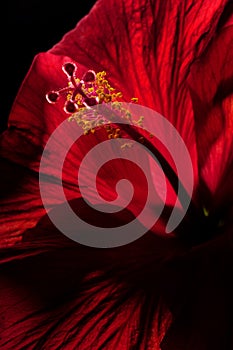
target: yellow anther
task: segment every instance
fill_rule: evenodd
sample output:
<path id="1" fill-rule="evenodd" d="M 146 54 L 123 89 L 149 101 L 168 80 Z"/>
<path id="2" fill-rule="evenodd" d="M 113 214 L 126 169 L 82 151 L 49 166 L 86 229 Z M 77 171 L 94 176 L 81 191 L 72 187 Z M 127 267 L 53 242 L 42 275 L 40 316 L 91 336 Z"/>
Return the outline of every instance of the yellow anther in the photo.
<path id="1" fill-rule="evenodd" d="M 208 212 L 207 208 L 203 207 L 203 211 L 205 216 L 208 217 L 209 215 L 209 210 Z"/>
<path id="2" fill-rule="evenodd" d="M 82 80 L 76 79 L 76 83 L 81 85 L 75 90 L 75 88 L 70 81 L 69 83 L 67 99 L 75 99 L 76 106 L 78 109 L 69 120 L 76 121 L 79 126 L 83 129 L 85 136 L 89 133 L 94 134 L 97 128 L 104 126 L 108 139 L 116 139 L 122 137 L 120 128 L 116 128 L 111 125 L 105 125 L 114 120 L 116 110 L 121 116 L 122 120 L 127 120 L 132 125 L 138 125 L 142 127 L 143 117 L 140 117 L 138 121 L 133 120 L 133 117 L 130 111 L 126 108 L 124 108 L 120 102 L 122 97 L 122 93 L 117 91 L 111 86 L 106 78 L 106 71 L 95 73 L 95 80 L 86 82 Z M 94 102 L 99 104 L 111 102 L 110 112 L 106 118 L 101 116 L 99 113 L 91 112 L 86 112 L 86 106 L 88 99 L 94 99 Z M 127 143 L 121 148 L 132 147 L 131 143 Z M 133 102 L 138 102 L 138 98 L 134 97 L 130 100 Z M 144 137 L 140 137 L 140 142 L 144 141 Z M 79 91 L 74 95 L 74 91 Z M 80 87 L 82 91 L 79 90 Z"/>
<path id="3" fill-rule="evenodd" d="M 106 103 L 110 102 L 112 99 L 111 95 L 106 94 L 104 99 Z"/>
<path id="4" fill-rule="evenodd" d="M 133 143 L 123 143 L 125 144 L 121 145 L 121 149 L 123 149 L 123 150 L 127 148 L 131 148 L 133 145 Z"/>
<path id="5" fill-rule="evenodd" d="M 122 93 L 121 92 L 117 92 L 119 93 L 116 93 L 116 97 L 122 97 Z"/>
<path id="6" fill-rule="evenodd" d="M 126 111 L 125 117 L 127 118 L 125 119 L 129 119 L 128 120 L 132 118 L 132 113 L 131 115 L 130 111 Z"/>

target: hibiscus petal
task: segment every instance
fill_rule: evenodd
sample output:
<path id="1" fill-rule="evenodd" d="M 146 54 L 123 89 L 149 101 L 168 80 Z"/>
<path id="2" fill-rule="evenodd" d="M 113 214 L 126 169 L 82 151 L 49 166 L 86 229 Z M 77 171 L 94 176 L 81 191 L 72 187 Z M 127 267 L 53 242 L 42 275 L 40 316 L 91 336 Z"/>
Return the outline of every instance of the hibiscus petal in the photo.
<path id="1" fill-rule="evenodd" d="M 232 181 L 229 179 L 232 173 L 233 159 L 233 143 L 232 139 L 233 121 L 232 117 L 233 111 L 233 29 L 232 22 L 233 6 L 228 8 L 227 14 L 229 18 L 224 25 L 206 51 L 193 67 L 189 79 L 190 89 L 193 101 L 195 124 L 197 139 L 198 158 L 200 179 L 211 194 L 221 198 L 216 198 L 215 205 L 222 206 L 227 198 L 232 197 Z M 211 207 L 214 203 L 209 202 L 205 204 Z"/>
<path id="2" fill-rule="evenodd" d="M 196 160 L 195 137 L 191 102 L 186 84 L 186 79 L 193 60 L 199 56 L 214 33 L 219 19 L 227 0 L 209 1 L 187 1 L 183 2 L 171 1 L 166 2 L 122 1 L 118 2 L 99 0 L 88 16 L 83 19 L 74 30 L 65 35 L 62 41 L 53 47 L 49 52 L 37 55 L 24 81 L 13 106 L 9 120 L 9 129 L 1 136 L 1 155 L 7 159 L 37 171 L 41 152 L 50 134 L 59 124 L 65 116 L 61 103 L 56 105 L 49 105 L 45 99 L 46 92 L 64 86 L 65 77 L 61 72 L 62 63 L 73 60 L 78 66 L 81 77 L 87 69 L 101 70 L 106 69 L 113 85 L 124 93 L 124 97 L 127 101 L 133 96 L 139 96 L 139 103 L 151 107 L 161 113 L 175 125 L 184 139 L 192 156 L 194 169 L 196 174 Z M 71 165 L 66 178 L 68 183 L 72 184 L 74 179 Z M 76 160 L 74 155 L 74 164 Z"/>
<path id="3" fill-rule="evenodd" d="M 139 102 L 154 109 L 169 119 L 181 134 L 190 150 L 195 170 L 196 164 L 195 139 L 192 108 L 189 93 L 187 89 L 186 80 L 192 63 L 202 52 L 213 35 L 220 16 L 227 1 L 186 1 L 148 2 L 137 0 L 139 1 L 121 1 L 116 4 L 114 1 L 99 1 L 89 15 L 80 22 L 74 30 L 65 35 L 62 41 L 53 48 L 50 52 L 60 55 L 68 54 L 74 60 L 97 70 L 104 69 L 108 71 L 112 83 L 122 92 L 126 99 L 135 96 L 139 97 Z"/>
<path id="4" fill-rule="evenodd" d="M 72 59 L 77 63 L 81 74 L 87 69 L 101 70 L 106 69 L 114 86 L 123 92 L 127 101 L 133 96 L 139 96 L 139 102 L 160 112 L 176 126 L 186 143 L 193 158 L 194 168 L 196 163 L 194 123 L 190 96 L 186 81 L 192 62 L 200 55 L 215 32 L 217 23 L 227 1 L 222 0 L 210 1 L 147 1 L 106 1 L 100 0 L 86 18 L 56 46 L 48 53 L 38 55 L 35 60 L 25 80 L 13 106 L 9 122 L 10 128 L 2 136 L 1 155 L 10 161 L 8 170 L 15 171 L 17 165 L 23 166 L 22 175 L 27 182 L 12 203 L 8 191 L 3 202 L 4 218 L 15 206 L 20 205 L 18 221 L 7 222 L 12 232 L 21 235 L 28 226 L 18 227 L 21 220 L 28 221 L 28 203 L 33 198 L 32 207 L 37 206 L 31 217 L 30 226 L 35 224 L 43 214 L 43 208 L 38 198 L 38 167 L 42 150 L 49 136 L 65 117 L 61 104 L 48 105 L 45 99 L 46 92 L 64 85 L 64 76 L 60 74 L 62 64 Z M 3 313 L 8 313 L 8 318 L 4 321 L 2 347 L 31 347 L 36 344 L 40 347 L 47 346 L 53 349 L 69 340 L 74 347 L 80 346 L 80 341 L 90 349 L 90 340 L 98 341 L 98 347 L 115 347 L 119 332 L 123 329 L 121 349 L 127 348 L 128 335 L 125 320 L 128 316 L 134 324 L 135 306 L 141 307 L 139 328 L 144 330 L 145 325 L 150 332 L 153 317 L 158 315 L 159 295 L 158 289 L 160 279 L 163 275 L 160 262 L 179 252 L 183 248 L 172 240 L 164 241 L 154 237 L 141 246 L 141 240 L 136 242 L 143 255 L 138 261 L 135 257 L 134 244 L 132 249 L 130 268 L 126 270 L 128 249 L 123 249 L 122 253 L 111 257 L 121 264 L 116 266 L 114 277 L 118 288 L 112 299 L 105 295 L 113 291 L 112 284 L 106 286 L 101 280 L 93 278 L 93 284 L 83 285 L 87 296 L 87 300 L 76 277 L 76 272 L 85 269 L 83 257 L 76 245 L 71 255 L 69 249 L 63 252 L 55 250 L 55 254 L 40 255 L 42 248 L 46 249 L 47 240 L 45 236 L 45 231 L 52 235 L 52 227 L 48 224 L 39 232 L 37 227 L 31 231 L 32 244 L 25 241 L 14 249 L 4 250 L 1 262 L 7 262 L 1 278 L 2 283 L 1 298 L 5 304 Z M 73 186 L 75 164 L 79 158 L 72 152 L 70 167 L 66 167 L 65 181 Z M 28 252 L 23 252 L 21 263 L 12 261 L 15 257 L 20 258 L 20 253 L 16 251 L 27 246 L 29 251 L 38 243 L 42 243 L 36 250 L 37 256 L 31 259 Z M 44 176 L 57 176 L 57 172 L 49 166 L 50 159 L 48 155 Z M 159 349 L 159 342 L 164 334 L 164 330 L 155 334 L 152 346 Z M 102 319 L 97 332 L 92 332 L 93 338 L 85 338 L 90 328 L 97 324 Z M 91 271 L 101 268 L 99 259 L 92 259 Z M 70 188 L 71 198 L 79 196 L 79 189 Z M 144 334 L 139 332 L 139 343 L 146 348 Z M 52 204 L 57 204 L 56 191 L 49 195 Z M 90 285 L 94 288 L 94 297 L 91 301 Z M 53 245 L 57 238 L 55 234 L 49 243 Z M 79 325 L 84 326 L 77 335 L 76 330 Z M 10 238 L 4 237 L 6 241 L 11 239 L 15 242 L 14 233 Z M 32 337 L 24 337 L 26 329 Z M 77 292 L 69 301 L 70 292 Z M 47 270 L 52 257 L 51 272 Z M 36 267 L 40 277 L 35 279 Z M 59 295 L 60 284 L 64 288 Z M 124 280 L 124 287 L 118 282 Z M 77 289 L 72 290 L 74 282 Z M 28 173 L 28 169 L 32 169 L 33 173 Z M 149 325 L 143 322 L 149 319 Z M 110 313 L 105 313 L 105 306 Z M 164 324 L 160 319 L 157 324 Z M 91 253 L 88 249 L 88 260 Z M 106 258 L 105 265 L 110 261 Z M 106 281 L 106 274 L 102 280 Z M 50 282 L 50 288 L 46 282 Z"/>
<path id="5" fill-rule="evenodd" d="M 66 83 L 66 79 L 61 72 L 61 67 L 64 62 L 68 60 L 66 57 L 58 57 L 48 53 L 39 55 L 35 59 L 24 81 L 13 106 L 9 120 L 9 128 L 1 135 L 0 142 L 0 149 L 2 172 L 1 191 L 4 191 L 1 201 L 1 218 L 0 238 L 1 245 L 11 244 L 20 239 L 23 232 L 28 228 L 34 226 L 45 212 L 40 196 L 39 185 L 39 165 L 44 146 L 52 132 L 64 119 L 63 109 L 61 104 L 52 107 L 46 100 L 45 95 L 54 85 Z M 56 194 L 59 183 L 58 174 L 53 167 L 55 161 L 47 154 L 47 166 L 43 170 L 43 183 L 47 185 L 47 191 L 48 205 L 54 205 L 59 202 L 60 197 Z M 75 161 L 64 169 L 64 174 L 67 198 L 78 196 L 79 192 L 74 179 L 74 166 L 76 170 Z M 8 174 L 12 174 L 11 192 L 7 193 L 5 189 Z M 34 204 L 34 210 L 27 210 Z M 86 69 L 80 66 L 80 70 L 84 72 Z M 61 148 L 63 145 L 61 140 L 58 141 Z M 75 160 L 75 155 L 70 158 Z M 17 215 L 13 215 L 17 209 Z M 8 244 L 6 240 L 8 235 Z M 14 189 L 18 186 L 17 191 Z"/>
<path id="6" fill-rule="evenodd" d="M 3 306 L 1 310 L 1 316 L 7 313 L 7 317 L 2 319 L 2 326 L 0 344 L 1 348 L 20 348 L 20 346 L 31 348 L 35 346 L 55 349 L 59 346 L 84 349 L 117 348 L 116 343 L 123 349 L 128 349 L 129 342 L 133 343 L 142 333 L 137 331 L 142 325 L 145 309 L 151 313 L 154 331 L 150 335 L 152 347 L 159 350 L 159 344 L 170 321 L 169 311 L 162 305 L 159 287 L 161 276 L 160 271 L 164 258 L 169 259 L 177 249 L 177 243 L 173 240 L 167 241 L 152 235 L 142 238 L 131 245 L 109 250 L 94 249 L 73 243 L 56 230 L 46 216 L 36 227 L 28 231 L 24 241 L 23 260 L 20 255 L 21 245 L 1 252 L 1 269 L 0 276 L 1 282 L 0 301 Z M 10 259 L 14 255 L 18 260 Z M 161 306 L 156 314 L 158 304 Z M 146 337 L 140 340 L 145 343 Z M 147 300 L 148 294 L 150 299 L 149 304 Z M 120 332 L 121 338 L 117 339 Z M 33 251 L 37 252 L 33 257 Z M 159 317 L 161 311 L 161 320 Z"/>

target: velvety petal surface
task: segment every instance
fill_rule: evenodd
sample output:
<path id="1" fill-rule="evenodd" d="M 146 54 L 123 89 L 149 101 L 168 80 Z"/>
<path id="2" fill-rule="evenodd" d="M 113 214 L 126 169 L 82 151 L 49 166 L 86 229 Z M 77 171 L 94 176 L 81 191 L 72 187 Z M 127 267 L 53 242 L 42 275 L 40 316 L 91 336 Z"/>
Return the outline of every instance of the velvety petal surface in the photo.
<path id="1" fill-rule="evenodd" d="M 118 249 L 104 252 L 83 247 L 67 239 L 56 230 L 45 215 L 39 192 L 39 163 L 46 142 L 51 134 L 67 116 L 63 111 L 63 101 L 53 105 L 47 103 L 45 96 L 48 91 L 66 86 L 67 80 L 61 69 L 63 62 L 74 61 L 78 67 L 77 75 L 82 76 L 87 69 L 106 70 L 112 86 L 121 91 L 126 102 L 135 96 L 139 98 L 139 103 L 160 112 L 178 129 L 191 154 L 195 175 L 195 184 L 199 186 L 198 164 L 201 177 L 207 184 L 207 179 L 214 174 L 214 165 L 220 166 L 222 156 L 227 173 L 232 160 L 229 152 L 232 140 L 230 136 L 231 122 L 230 113 L 232 105 L 228 91 L 223 97 L 216 93 L 219 88 L 219 82 L 207 89 L 206 83 L 199 84 L 203 64 L 206 81 L 216 69 L 218 77 L 228 78 L 228 72 L 209 48 L 217 42 L 218 51 L 223 49 L 222 39 L 230 47 L 231 22 L 219 33 L 219 20 L 228 1 L 224 0 L 180 1 L 127 1 L 99 0 L 90 13 L 49 52 L 37 55 L 24 81 L 13 106 L 9 120 L 9 128 L 1 137 L 1 157 L 3 168 L 1 185 L 2 189 L 0 247 L 11 246 L 7 249 L 1 249 L 1 280 L 0 301 L 3 306 L 1 313 L 1 332 L 0 345 L 2 349 L 54 349 L 58 347 L 88 349 L 129 349 L 129 339 L 134 349 L 182 349 L 196 350 L 198 346 L 205 346 L 209 350 L 220 344 L 224 326 L 216 343 L 204 333 L 204 324 L 197 324 L 205 305 L 204 316 L 207 321 L 214 298 L 222 297 L 224 293 L 221 288 L 214 290 L 212 300 L 208 300 L 208 293 L 203 295 L 199 284 L 200 280 L 205 284 L 207 276 L 213 289 L 220 280 L 227 285 L 225 277 L 221 272 L 231 260 L 227 235 L 219 243 L 191 250 L 178 239 L 166 239 L 150 234 L 128 246 Z M 82 141 L 82 150 L 76 143 L 70 151 L 63 172 L 63 183 L 68 200 L 81 210 L 80 189 L 77 184 L 77 166 L 85 153 L 102 138 L 101 133 Z M 46 204 L 54 211 L 62 206 L 58 191 L 60 187 L 58 166 L 51 166 L 59 162 L 59 153 L 54 155 L 46 154 L 42 180 L 48 190 Z M 110 174 L 118 176 L 129 175 L 122 165 L 103 171 L 98 186 L 108 200 L 114 197 L 114 181 L 106 185 L 105 177 Z M 215 179 L 208 182 L 209 190 L 214 191 L 219 184 L 219 178 L 224 178 L 220 169 Z M 138 206 L 130 208 L 128 215 L 119 217 L 119 222 L 124 222 L 137 213 Z M 62 151 L 71 137 L 68 132 L 67 138 L 60 138 L 57 143 L 57 150 Z M 203 251 L 212 254 L 206 268 L 202 271 Z M 215 276 L 212 269 L 215 258 L 222 264 Z M 224 264 L 219 256 L 219 245 L 227 254 Z M 175 321 L 160 346 L 160 344 L 170 324 L 171 311 Z M 224 311 L 218 310 L 218 314 L 225 323 L 227 312 L 225 306 Z M 197 107 L 204 107 L 207 111 L 203 117 Z M 145 190 L 136 183 L 139 188 L 138 200 Z M 231 60 L 231 52 L 224 51 L 226 56 Z M 9 173 L 10 187 L 5 186 Z M 205 120 L 207 126 L 203 128 L 200 120 Z M 135 171 L 138 179 L 142 179 L 140 172 Z M 185 315 L 189 321 L 188 325 L 184 323 Z M 192 318 L 196 324 L 194 329 L 191 324 Z M 222 150 L 222 146 L 227 149 L 226 155 Z M 91 214 L 84 209 L 84 216 Z M 224 125 L 224 139 L 221 126 Z M 194 299 L 196 308 L 191 306 Z M 214 129 L 210 120 L 214 120 Z"/>
<path id="2" fill-rule="evenodd" d="M 139 103 L 152 108 L 161 113 L 173 123 L 183 137 L 192 157 L 195 176 L 197 182 L 196 157 L 196 146 L 192 105 L 186 81 L 190 68 L 194 60 L 200 55 L 215 32 L 218 21 L 227 1 L 222 0 L 214 1 L 189 1 L 179 2 L 170 0 L 166 2 L 122 1 L 117 2 L 100 0 L 96 4 L 89 15 L 84 18 L 73 31 L 69 32 L 50 52 L 37 54 L 17 96 L 9 118 L 9 128 L 1 137 L 1 155 L 11 161 L 37 171 L 42 150 L 49 136 L 52 132 L 66 116 L 62 108 L 62 101 L 55 105 L 48 104 L 45 98 L 47 91 L 66 86 L 66 77 L 61 70 L 62 63 L 72 60 L 78 65 L 78 74 L 82 75 L 86 69 L 103 70 L 107 71 L 112 85 L 122 92 L 126 101 L 135 96 L 139 98 Z M 67 167 L 66 181 L 72 185 L 74 183 L 73 166 Z M 70 163 L 77 164 L 76 155 Z M 30 218 L 36 222 L 36 214 Z"/>
<path id="3" fill-rule="evenodd" d="M 36 227 L 26 232 L 24 239 L 24 246 L 20 245 L 1 252 L 1 269 L 0 274 L 1 282 L 0 301 L 3 305 L 1 309 L 1 333 L 0 344 L 2 349 L 45 348 L 55 349 L 61 347 L 68 349 L 78 348 L 83 349 L 115 349 L 119 348 L 126 349 L 132 344 L 136 343 L 143 320 L 145 310 L 140 306 L 145 305 L 146 310 L 151 312 L 154 329 L 150 335 L 152 348 L 160 350 L 159 344 L 170 322 L 170 313 L 162 303 L 158 285 L 162 275 L 160 271 L 164 257 L 172 256 L 171 251 L 177 247 L 175 242 L 168 242 L 153 235 L 135 242 L 129 247 L 125 246 L 120 248 L 109 250 L 94 249 L 73 243 L 58 232 L 45 216 Z M 143 337 L 141 346 L 146 346 L 147 337 Z M 151 296 L 149 303 L 147 299 L 148 292 Z M 159 302 L 159 311 L 154 315 Z M 153 272 L 153 280 L 150 279 Z M 164 324 L 159 317 L 163 318 Z"/>
<path id="4" fill-rule="evenodd" d="M 193 62 L 203 52 L 212 36 L 214 35 L 218 21 L 227 1 L 185 1 L 181 2 L 177 1 L 156 2 L 144 1 L 110 1 L 106 3 L 100 0 L 89 15 L 80 22 L 76 28 L 65 36 L 62 41 L 49 51 L 58 55 L 67 54 L 76 61 L 98 70 L 105 69 L 109 74 L 112 84 L 122 91 L 127 101 L 132 96 L 139 97 L 139 103 L 154 109 L 170 120 L 180 133 L 187 145 L 192 156 L 195 175 L 196 175 L 196 157 L 193 112 L 189 92 L 187 88 L 187 78 Z"/>
<path id="5" fill-rule="evenodd" d="M 191 95 L 193 100 L 195 124 L 197 139 L 198 159 L 200 178 L 200 182 L 203 182 L 210 193 L 219 199 L 213 205 L 220 206 L 220 196 L 223 205 L 228 199 L 232 197 L 232 181 L 229 179 L 232 177 L 233 151 L 233 140 L 232 136 L 233 124 L 233 112 L 232 108 L 233 104 L 233 35 L 232 16 L 233 10 L 230 6 L 227 13 L 228 18 L 225 24 L 211 43 L 209 48 L 195 64 L 192 69 L 189 79 Z M 206 205 L 211 206 L 211 202 Z"/>

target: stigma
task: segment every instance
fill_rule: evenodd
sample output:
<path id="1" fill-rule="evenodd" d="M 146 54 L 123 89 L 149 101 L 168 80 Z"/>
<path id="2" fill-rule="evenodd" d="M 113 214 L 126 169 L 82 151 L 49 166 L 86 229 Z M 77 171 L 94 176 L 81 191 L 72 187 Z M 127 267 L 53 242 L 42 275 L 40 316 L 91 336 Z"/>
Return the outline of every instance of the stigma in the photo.
<path id="1" fill-rule="evenodd" d="M 122 92 L 115 92 L 115 89 L 111 86 L 106 78 L 106 73 L 107 72 L 103 71 L 96 73 L 92 69 L 85 72 L 81 78 L 76 78 L 77 67 L 74 63 L 70 62 L 66 62 L 62 67 L 63 72 L 67 75 L 67 86 L 58 90 L 51 91 L 46 94 L 46 98 L 49 103 L 56 103 L 60 97 L 65 96 L 64 107 L 64 111 L 68 114 L 72 114 L 76 112 L 81 108 L 90 108 L 98 104 L 111 102 L 118 101 L 122 96 Z"/>
<path id="2" fill-rule="evenodd" d="M 128 123 L 143 128 L 143 117 L 141 117 L 137 120 L 134 120 L 130 111 L 124 108 L 121 104 L 123 101 L 123 96 L 121 92 L 116 91 L 116 89 L 112 87 L 106 77 L 106 72 L 102 71 L 97 73 L 93 70 L 89 70 L 84 73 L 81 78 L 76 77 L 77 68 L 76 64 L 72 62 L 67 62 L 62 66 L 62 70 L 67 77 L 67 86 L 64 87 L 57 90 L 52 90 L 46 94 L 46 98 L 49 103 L 54 104 L 60 99 L 64 98 L 64 104 L 63 108 L 66 113 L 70 115 L 67 121 L 76 121 L 79 126 L 83 129 L 84 135 L 95 132 L 97 128 L 104 127 L 108 139 L 117 139 L 122 138 L 122 132 L 120 128 L 102 115 L 93 113 L 92 107 L 101 104 L 111 103 L 111 108 L 116 112 Z M 138 98 L 134 97 L 131 99 L 131 103 L 138 103 Z M 124 146 L 127 148 L 128 144 Z"/>

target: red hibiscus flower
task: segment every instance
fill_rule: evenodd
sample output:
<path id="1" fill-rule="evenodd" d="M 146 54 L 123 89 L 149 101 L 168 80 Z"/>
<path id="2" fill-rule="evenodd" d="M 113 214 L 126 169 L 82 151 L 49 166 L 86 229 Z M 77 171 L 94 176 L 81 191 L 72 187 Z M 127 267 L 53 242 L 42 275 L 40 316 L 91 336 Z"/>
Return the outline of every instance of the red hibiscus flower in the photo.
<path id="1" fill-rule="evenodd" d="M 232 183 L 233 165 L 232 139 L 233 39 L 232 4 L 226 0 L 177 1 L 99 0 L 88 15 L 52 49 L 36 56 L 12 106 L 7 129 L 1 136 L 1 207 L 0 248 L 1 280 L 0 343 L 1 349 L 117 349 L 207 350 L 232 348 L 232 288 L 230 279 L 232 274 L 232 208 L 233 188 Z M 128 102 L 134 96 L 138 97 L 140 104 L 160 113 L 178 130 L 191 156 L 194 175 L 194 190 L 189 209 L 183 221 L 171 235 L 165 235 L 164 225 L 174 202 L 172 188 L 168 191 L 167 205 L 161 219 L 146 235 L 128 245 L 109 249 L 98 249 L 84 246 L 65 237 L 50 221 L 41 199 L 39 184 L 41 156 L 49 138 L 67 116 L 63 108 L 64 100 L 60 99 L 54 104 L 49 104 L 45 97 L 48 92 L 63 87 L 66 83 L 66 77 L 60 70 L 68 62 L 73 62 L 77 67 L 80 80 L 87 71 L 106 72 L 111 86 L 122 93 L 124 101 Z M 144 175 L 134 167 L 133 175 L 124 173 L 124 164 L 102 173 L 98 178 L 100 190 L 107 200 L 114 197 L 111 178 L 123 173 L 135 182 L 136 204 L 125 211 L 115 215 L 98 215 L 84 204 L 77 182 L 77 167 L 86 152 L 104 139 L 102 130 L 82 136 L 81 145 L 72 147 L 63 168 L 62 185 L 69 203 L 80 216 L 95 225 L 102 224 L 109 228 L 115 223 L 120 226 L 136 216 L 144 190 L 140 184 Z M 64 207 L 57 192 L 61 185 L 58 170 L 50 153 L 44 155 L 48 165 L 43 168 L 42 181 L 47 191 L 46 206 L 62 215 Z M 164 172 L 173 188 L 172 168 L 168 167 Z M 155 140 L 145 143 L 155 152 Z M 67 140 L 61 139 L 57 147 L 61 150 Z M 131 137 L 139 135 L 137 129 Z"/>

